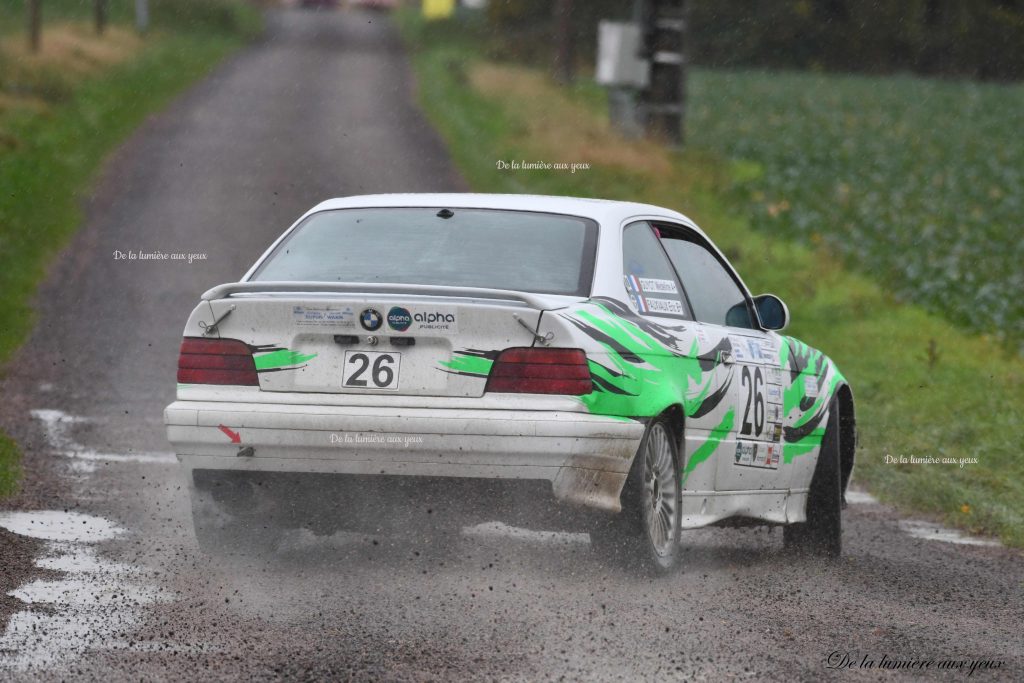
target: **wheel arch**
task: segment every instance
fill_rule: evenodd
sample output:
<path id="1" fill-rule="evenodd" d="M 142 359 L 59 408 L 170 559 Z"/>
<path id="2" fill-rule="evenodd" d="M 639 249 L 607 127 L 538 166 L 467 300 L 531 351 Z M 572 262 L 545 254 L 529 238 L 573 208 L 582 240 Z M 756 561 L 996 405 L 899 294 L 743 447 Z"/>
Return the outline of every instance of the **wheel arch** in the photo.
<path id="1" fill-rule="evenodd" d="M 676 443 L 679 460 L 681 465 L 685 459 L 685 421 L 686 417 L 684 409 L 681 404 L 670 404 L 657 413 L 652 416 L 638 419 L 649 425 L 652 421 L 663 418 L 666 419 L 672 431 Z M 636 457 L 636 453 L 633 454 L 634 461 Z M 645 426 L 645 437 L 647 432 Z"/>
<path id="2" fill-rule="evenodd" d="M 671 404 L 660 413 L 656 417 L 664 417 L 668 422 L 672 429 L 673 434 L 676 438 L 676 443 L 680 460 L 681 462 L 685 456 L 685 413 L 682 404 Z"/>
<path id="3" fill-rule="evenodd" d="M 849 385 L 843 383 L 837 389 L 835 394 L 839 413 L 839 440 L 841 475 L 841 483 L 844 497 L 853 471 L 857 442 L 857 436 L 854 398 Z"/>

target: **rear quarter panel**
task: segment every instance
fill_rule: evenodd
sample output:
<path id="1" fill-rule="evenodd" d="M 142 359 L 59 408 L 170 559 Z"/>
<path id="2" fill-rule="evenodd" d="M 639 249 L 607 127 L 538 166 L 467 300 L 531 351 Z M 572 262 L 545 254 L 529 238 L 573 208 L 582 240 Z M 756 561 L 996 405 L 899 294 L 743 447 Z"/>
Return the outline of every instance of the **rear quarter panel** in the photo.
<path id="1" fill-rule="evenodd" d="M 710 380 L 720 362 L 720 351 L 731 349 L 730 337 L 715 336 L 711 327 L 685 321 L 667 327 L 641 317 L 614 299 L 596 298 L 582 304 L 545 314 L 541 323 L 541 333 L 553 332 L 553 345 L 582 347 L 588 355 L 594 391 L 578 399 L 587 412 L 646 421 L 678 405 L 687 419 L 687 456 L 681 474 L 685 488 L 715 489 L 713 457 L 721 457 L 733 439 L 735 414 L 728 381 L 715 383 Z M 792 466 L 791 487 L 801 489 L 809 485 L 826 425 L 832 399 L 846 380 L 832 361 L 821 352 L 792 337 L 778 335 L 779 349 L 774 365 L 782 371 L 783 413 L 783 463 Z M 695 434 L 688 432 L 706 416 L 714 418 Z"/>

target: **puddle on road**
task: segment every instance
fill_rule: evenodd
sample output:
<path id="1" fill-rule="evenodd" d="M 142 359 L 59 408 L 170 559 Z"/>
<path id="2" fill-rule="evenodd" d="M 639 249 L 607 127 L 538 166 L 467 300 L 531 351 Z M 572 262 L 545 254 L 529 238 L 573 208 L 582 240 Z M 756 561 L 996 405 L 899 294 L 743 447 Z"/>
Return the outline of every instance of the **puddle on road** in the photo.
<path id="1" fill-rule="evenodd" d="M 36 560 L 37 567 L 65 572 L 65 578 L 35 580 L 16 589 L 7 594 L 31 605 L 42 605 L 53 609 L 51 614 L 28 610 L 13 615 L 0 641 L 0 669 L 24 671 L 50 667 L 72 660 L 90 650 L 123 647 L 121 636 L 141 622 L 146 605 L 171 598 L 166 592 L 147 582 L 140 569 L 134 566 L 101 558 L 92 544 L 113 539 L 126 531 L 107 519 L 75 512 L 40 511 L 1 513 L 0 525 L 11 532 L 48 541 L 44 555 Z"/>
<path id="2" fill-rule="evenodd" d="M 916 520 L 899 520 L 898 525 L 899 529 L 912 537 L 927 540 L 937 541 L 961 545 L 999 547 L 1002 543 L 993 540 L 974 537 L 936 523 Z M 878 500 L 866 491 L 851 489 L 845 493 L 847 503 L 854 505 L 867 505 L 878 504 Z"/>
<path id="3" fill-rule="evenodd" d="M 158 594 L 156 589 L 146 586 L 121 585 L 110 581 L 98 583 L 95 576 L 90 574 L 86 579 L 67 579 L 56 581 L 36 581 L 10 592 L 9 595 L 29 604 L 65 605 L 79 607 L 86 607 L 115 605 L 127 601 L 134 605 L 150 604 L 155 601 Z"/>
<path id="4" fill-rule="evenodd" d="M 968 536 L 956 530 L 947 528 L 939 524 L 929 522 L 913 520 L 901 520 L 898 524 L 901 530 L 915 538 L 938 541 L 962 545 L 984 546 L 997 547 L 1001 545 L 998 541 Z"/>
<path id="5" fill-rule="evenodd" d="M 496 521 L 461 528 L 460 535 L 480 542 L 509 541 L 538 545 L 586 545 L 590 542 L 588 533 L 576 533 L 534 530 L 520 527 L 515 527 Z M 342 549 L 370 542 L 375 538 L 372 534 L 346 531 L 339 531 L 328 537 L 317 536 L 307 529 L 300 529 L 289 534 L 277 548 L 277 552 L 297 552 L 308 551 L 317 547 Z"/>
<path id="6" fill-rule="evenodd" d="M 132 570 L 131 565 L 109 561 L 98 557 L 92 548 L 75 548 L 71 546 L 73 550 L 60 555 L 50 556 L 38 559 L 35 564 L 40 568 L 71 573 L 123 573 Z M 67 546 L 58 546 L 54 543 L 53 550 L 64 550 Z"/>
<path id="7" fill-rule="evenodd" d="M 165 452 L 115 453 L 98 451 L 78 443 L 68 434 L 74 425 L 91 422 L 88 418 L 71 415 L 59 410 L 47 409 L 31 410 L 31 415 L 42 422 L 49 445 L 56 454 L 75 460 L 73 467 L 77 472 L 88 473 L 94 471 L 97 462 L 123 462 L 157 464 L 177 464 L 177 459 L 173 453 Z"/>
<path id="8" fill-rule="evenodd" d="M 525 528 L 510 526 L 500 522 L 489 522 L 470 527 L 464 527 L 461 535 L 480 540 L 512 540 L 541 545 L 553 544 L 566 545 L 586 545 L 590 544 L 589 533 L 577 533 L 533 530 Z"/>
<path id="9" fill-rule="evenodd" d="M 858 504 L 865 505 L 878 503 L 877 499 L 869 493 L 865 491 L 853 489 L 848 489 L 845 494 L 846 503 L 857 505 Z"/>
<path id="10" fill-rule="evenodd" d="M 105 519 L 75 512 L 49 511 L 37 511 L 35 512 L 18 512 L 0 513 L 0 525 L 13 533 L 43 540 L 88 543 L 109 540 L 124 532 L 122 528 Z"/>

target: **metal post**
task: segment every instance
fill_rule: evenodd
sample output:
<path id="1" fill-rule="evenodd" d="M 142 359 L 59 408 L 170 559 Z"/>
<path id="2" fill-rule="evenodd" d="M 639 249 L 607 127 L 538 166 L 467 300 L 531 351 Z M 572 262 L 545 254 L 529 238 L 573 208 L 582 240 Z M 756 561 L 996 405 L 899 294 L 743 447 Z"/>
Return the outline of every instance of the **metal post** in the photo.
<path id="1" fill-rule="evenodd" d="M 41 46 L 41 0 L 28 0 L 28 19 L 29 47 L 32 52 L 38 52 Z"/>
<path id="2" fill-rule="evenodd" d="M 573 0 L 556 0 L 554 7 L 556 40 L 555 68 L 555 79 L 562 84 L 570 84 L 574 81 L 575 50 L 572 20 L 573 6 Z"/>
<path id="3" fill-rule="evenodd" d="M 107 21 L 106 0 L 94 0 L 94 9 L 95 27 L 97 35 L 101 35 L 104 33 Z"/>
<path id="4" fill-rule="evenodd" d="M 684 139 L 687 61 L 684 50 L 687 25 L 687 0 L 645 0 L 643 20 L 646 56 L 651 60 L 651 72 L 650 85 L 642 97 L 647 132 L 649 136 L 661 139 L 674 146 L 682 146 Z"/>
<path id="5" fill-rule="evenodd" d="M 148 0 L 135 0 L 135 22 L 137 30 L 141 33 L 143 33 L 147 31 L 149 27 L 149 5 Z"/>

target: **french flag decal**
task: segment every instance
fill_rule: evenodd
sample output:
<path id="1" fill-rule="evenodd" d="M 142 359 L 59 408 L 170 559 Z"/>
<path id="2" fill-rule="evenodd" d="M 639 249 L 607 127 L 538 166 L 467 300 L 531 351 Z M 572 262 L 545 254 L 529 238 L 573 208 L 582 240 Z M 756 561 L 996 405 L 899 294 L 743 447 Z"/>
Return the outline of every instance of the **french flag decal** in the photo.
<path id="1" fill-rule="evenodd" d="M 638 311 L 644 313 L 649 312 L 649 308 L 643 295 L 639 279 L 633 275 L 628 275 L 624 277 L 634 303 Z"/>

